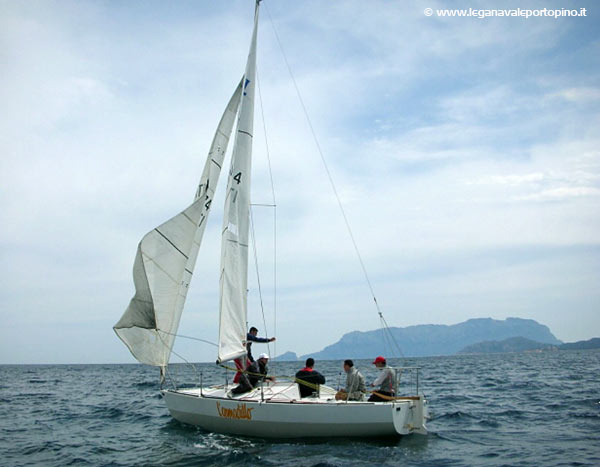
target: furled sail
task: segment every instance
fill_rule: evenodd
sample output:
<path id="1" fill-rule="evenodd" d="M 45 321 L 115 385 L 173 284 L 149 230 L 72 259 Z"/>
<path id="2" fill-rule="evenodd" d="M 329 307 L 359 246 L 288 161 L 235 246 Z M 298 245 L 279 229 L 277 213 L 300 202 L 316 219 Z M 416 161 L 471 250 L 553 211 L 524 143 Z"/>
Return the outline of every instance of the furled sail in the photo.
<path id="1" fill-rule="evenodd" d="M 237 125 L 226 194 L 222 239 L 220 289 L 220 316 L 218 361 L 222 362 L 245 355 L 246 351 L 244 341 L 246 337 L 247 305 L 247 286 L 250 186 L 250 181 L 253 129 L 254 98 L 256 67 L 256 49 L 259 2 L 256 6 L 253 33 L 243 83 L 243 92 Z"/>
<path id="2" fill-rule="evenodd" d="M 162 367 L 167 366 L 179 323 L 210 208 L 228 144 L 241 100 L 243 78 L 230 100 L 221 119 L 213 140 L 193 203 L 183 211 L 145 235 L 139 244 L 134 264 L 133 273 L 135 294 L 119 322 L 114 326 L 114 330 L 139 362 Z"/>

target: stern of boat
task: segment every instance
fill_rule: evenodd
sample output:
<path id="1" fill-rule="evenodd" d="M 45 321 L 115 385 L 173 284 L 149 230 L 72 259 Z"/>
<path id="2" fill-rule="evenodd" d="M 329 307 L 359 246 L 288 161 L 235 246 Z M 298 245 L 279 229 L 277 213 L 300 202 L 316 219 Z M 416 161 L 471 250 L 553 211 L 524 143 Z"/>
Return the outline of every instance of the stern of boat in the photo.
<path id="1" fill-rule="evenodd" d="M 397 399 L 392 406 L 394 427 L 397 433 L 401 435 L 406 435 L 414 433 L 425 435 L 427 434 L 426 422 L 429 417 L 428 403 L 423 394 L 418 396 L 411 396 Z"/>

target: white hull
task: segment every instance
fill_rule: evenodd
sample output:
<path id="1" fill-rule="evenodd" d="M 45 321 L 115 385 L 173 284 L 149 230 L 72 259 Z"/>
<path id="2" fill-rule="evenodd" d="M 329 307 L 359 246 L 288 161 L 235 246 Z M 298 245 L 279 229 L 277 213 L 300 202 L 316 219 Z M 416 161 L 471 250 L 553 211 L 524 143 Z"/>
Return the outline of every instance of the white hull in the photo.
<path id="1" fill-rule="evenodd" d="M 168 408 L 173 417 L 181 422 L 197 426 L 209 431 L 240 435 L 270 438 L 346 437 L 379 437 L 405 435 L 413 433 L 426 434 L 427 402 L 422 395 L 384 403 L 335 401 L 333 389 L 322 386 L 320 397 L 300 399 L 296 384 L 276 383 L 264 387 L 261 396 L 261 388 L 233 399 L 227 397 L 227 388 L 201 388 L 162 391 Z"/>

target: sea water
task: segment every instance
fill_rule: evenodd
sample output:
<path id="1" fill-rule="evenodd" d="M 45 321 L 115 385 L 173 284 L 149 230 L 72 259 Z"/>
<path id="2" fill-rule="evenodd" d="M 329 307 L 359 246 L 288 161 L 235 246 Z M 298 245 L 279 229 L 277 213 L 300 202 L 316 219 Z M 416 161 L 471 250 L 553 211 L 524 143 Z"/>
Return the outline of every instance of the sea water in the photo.
<path id="1" fill-rule="evenodd" d="M 429 434 L 377 440 L 369 439 L 268 440 L 211 433 L 173 420 L 159 395 L 158 369 L 141 365 L 0 365 L 0 466 L 38 465 L 59 466 L 74 464 L 89 465 L 242 465 L 249 464 L 306 466 L 385 465 L 600 465 L 600 350 L 416 358 L 391 363 L 421 367 L 419 385 L 428 398 L 432 417 L 428 424 Z M 191 384 L 202 378 L 205 384 L 224 383 L 225 371 L 212 364 L 199 364 L 194 368 L 184 365 L 172 365 L 172 371 L 180 382 Z M 335 387 L 342 380 L 341 361 L 317 361 L 316 368 L 326 376 L 328 385 Z M 301 362 L 272 362 L 269 369 L 280 376 L 291 375 L 302 366 Z M 370 383 L 377 376 L 369 360 L 354 362 Z M 414 378 L 407 371 L 402 377 L 400 393 L 414 393 Z"/>

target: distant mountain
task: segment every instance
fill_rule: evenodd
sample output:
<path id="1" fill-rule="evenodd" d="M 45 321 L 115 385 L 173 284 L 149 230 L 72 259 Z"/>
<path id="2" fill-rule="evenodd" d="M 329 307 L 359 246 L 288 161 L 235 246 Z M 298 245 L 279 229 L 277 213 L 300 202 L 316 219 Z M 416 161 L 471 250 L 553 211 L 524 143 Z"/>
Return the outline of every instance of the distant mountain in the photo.
<path id="1" fill-rule="evenodd" d="M 519 352 L 537 350 L 557 349 L 558 347 L 552 344 L 545 344 L 521 337 L 514 337 L 499 341 L 487 341 L 467 346 L 458 352 L 462 354 L 491 353 Z"/>
<path id="2" fill-rule="evenodd" d="M 591 349 L 595 349 L 600 348 L 600 338 L 594 338 L 584 341 L 580 341 L 572 343 L 568 343 L 562 344 L 559 348 L 562 350 L 570 350 Z"/>
<path id="3" fill-rule="evenodd" d="M 545 344 L 559 345 L 562 343 L 550 331 L 548 327 L 533 320 L 516 318 L 508 318 L 504 320 L 496 320 L 489 318 L 473 319 L 454 325 L 421 325 L 389 329 L 405 356 L 428 356 L 456 354 L 467 346 L 487 341 L 497 341 L 515 337 L 521 337 Z M 323 360 L 327 359 L 368 358 L 378 355 L 385 355 L 386 351 L 383 334 L 381 330 L 363 332 L 356 331 L 346 334 L 337 342 L 318 352 L 302 356 L 300 360 L 309 356 Z"/>
<path id="4" fill-rule="evenodd" d="M 296 353 L 289 351 L 288 351 L 276 357 L 277 362 L 278 361 L 297 361 L 298 357 Z"/>
<path id="5" fill-rule="evenodd" d="M 546 344 L 520 337 L 516 337 L 498 341 L 488 341 L 475 344 L 466 347 L 459 352 L 468 354 L 479 353 L 493 353 L 518 352 L 536 350 L 548 350 L 552 349 L 561 350 L 574 350 L 595 349 L 600 348 L 600 338 L 595 338 L 585 341 L 580 341 L 572 343 L 567 343 L 559 345 Z"/>

